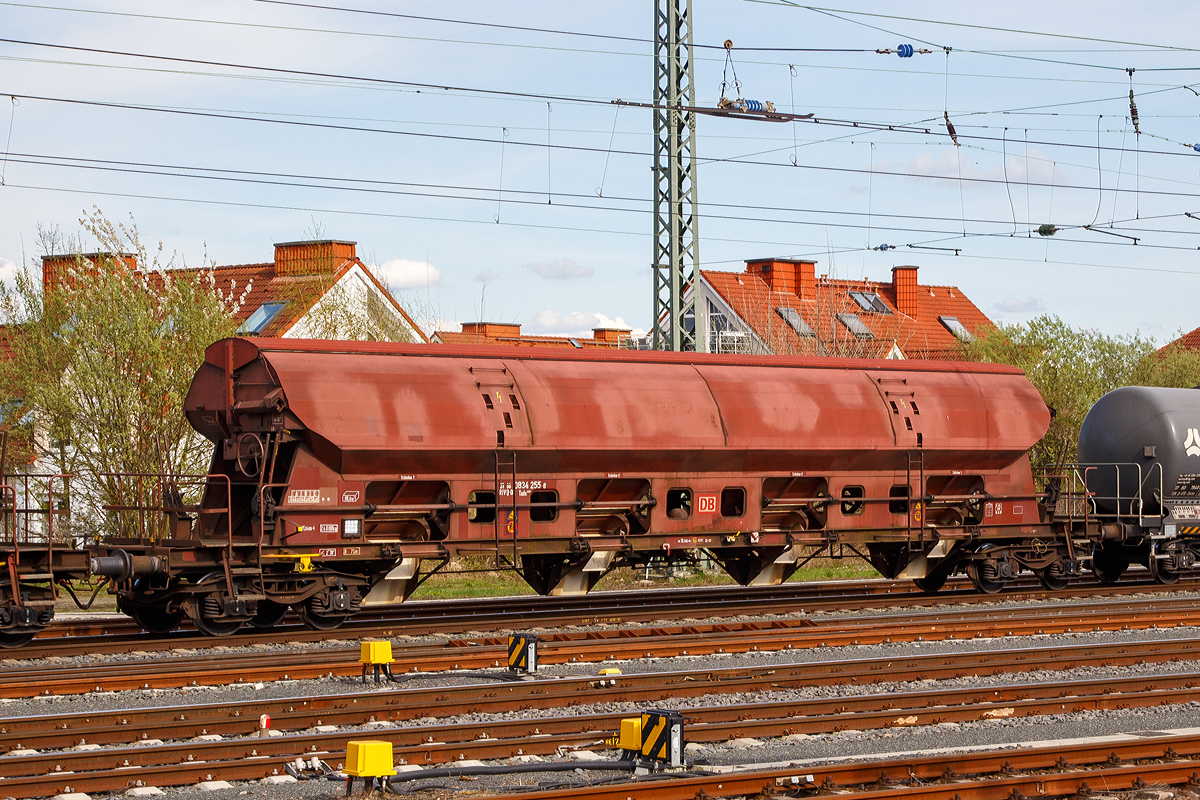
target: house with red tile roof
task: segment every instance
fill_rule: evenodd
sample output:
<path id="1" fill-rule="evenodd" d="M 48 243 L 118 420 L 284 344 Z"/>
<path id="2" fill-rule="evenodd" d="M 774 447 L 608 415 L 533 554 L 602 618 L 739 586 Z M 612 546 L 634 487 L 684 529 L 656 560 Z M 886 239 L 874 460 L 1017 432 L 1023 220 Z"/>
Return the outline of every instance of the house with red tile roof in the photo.
<path id="1" fill-rule="evenodd" d="M 1200 327 L 1189 332 L 1166 344 L 1157 351 L 1161 353 L 1174 348 L 1181 348 L 1200 351 Z"/>
<path id="2" fill-rule="evenodd" d="M 425 342 L 427 337 L 381 282 L 356 255 L 356 242 L 333 240 L 275 243 L 273 262 L 211 267 L 216 287 L 226 296 L 242 299 L 237 315 L 240 333 L 250 336 L 297 338 L 362 338 L 374 340 Z M 50 289 L 65 279 L 76 264 L 76 255 L 43 256 L 43 286 Z M 338 318 L 347 315 L 347 308 L 358 318 L 354 327 L 341 326 L 357 335 L 339 335 Z M 202 270 L 190 268 L 171 271 L 173 275 L 186 279 Z M 135 256 L 125 254 L 115 257 L 134 269 L 138 268 Z M 94 263 L 99 254 L 83 254 L 83 258 Z"/>
<path id="3" fill-rule="evenodd" d="M 746 262 L 746 271 L 738 273 L 702 270 L 697 283 L 696 319 L 698 339 L 708 345 L 708 352 L 762 353 L 875 358 L 960 359 L 964 345 L 993 324 L 956 286 L 918 284 L 916 266 L 894 266 L 890 282 L 818 277 L 814 261 L 782 259 L 757 259 Z"/>
<path id="4" fill-rule="evenodd" d="M 463 322 L 461 332 L 437 331 L 430 337 L 431 343 L 464 345 L 485 344 L 537 347 L 557 347 L 581 349 L 614 349 L 630 347 L 631 330 L 618 328 L 594 328 L 592 337 L 570 337 L 531 335 L 521 335 L 519 323 L 477 322 Z"/>

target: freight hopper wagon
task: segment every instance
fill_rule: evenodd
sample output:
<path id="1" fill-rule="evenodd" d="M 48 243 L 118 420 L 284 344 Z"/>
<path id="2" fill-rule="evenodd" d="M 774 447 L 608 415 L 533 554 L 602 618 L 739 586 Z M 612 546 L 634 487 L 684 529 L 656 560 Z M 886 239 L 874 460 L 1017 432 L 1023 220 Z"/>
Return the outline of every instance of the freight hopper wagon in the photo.
<path id="1" fill-rule="evenodd" d="M 114 578 L 121 608 L 150 631 L 169 631 L 186 615 L 206 634 L 229 634 L 244 624 L 271 626 L 292 606 L 310 628 L 333 628 L 363 606 L 399 602 L 455 555 L 482 555 L 514 570 L 542 595 L 585 593 L 614 567 L 691 560 L 704 550 L 741 585 L 776 585 L 817 554 L 864 557 L 885 576 L 910 578 L 934 592 L 952 572 L 965 569 L 980 590 L 995 591 L 1022 569 L 1034 570 L 1047 586 L 1061 586 L 1079 563 L 1043 522 L 1026 452 L 1046 432 L 1050 413 L 1021 371 L 997 365 L 742 357 L 624 352 L 596 353 L 229 338 L 210 347 L 185 403 L 188 420 L 216 445 L 210 475 L 194 479 L 203 491 L 198 506 L 182 502 L 187 481 L 159 479 L 160 496 L 127 478 L 139 536 L 107 540 L 96 548 L 91 571 Z"/>

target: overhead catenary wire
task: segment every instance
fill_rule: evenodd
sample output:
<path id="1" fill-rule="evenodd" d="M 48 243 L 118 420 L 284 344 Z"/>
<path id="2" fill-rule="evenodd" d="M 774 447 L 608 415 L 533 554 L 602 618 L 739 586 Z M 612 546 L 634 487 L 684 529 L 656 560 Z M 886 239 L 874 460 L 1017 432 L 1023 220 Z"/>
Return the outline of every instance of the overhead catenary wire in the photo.
<path id="1" fill-rule="evenodd" d="M 1063 143 L 1050 143 L 1048 144 L 1056 145 L 1065 144 Z M 965 209 L 961 216 L 965 218 Z M 825 123 L 823 124 L 828 124 L 828 121 L 821 121 Z M 874 173 L 874 170 L 871 170 L 872 173 Z M 895 127 L 893 126 L 888 126 L 891 127 Z M 796 165 L 799 166 L 799 164 Z"/>
<path id="2" fill-rule="evenodd" d="M 496 139 L 424 132 L 401 131 L 361 126 L 348 126 L 311 122 L 194 111 L 98 101 L 17 94 L 18 98 L 161 113 L 296 126 L 404 136 L 411 136 L 485 143 L 495 143 Z M 874 170 L 873 174 L 889 176 L 924 178 L 935 180 L 957 180 L 968 183 L 993 184 L 1003 182 L 996 179 L 986 178 L 949 177 L 943 175 L 896 170 Z M 789 165 L 776 162 L 737 158 L 710 157 L 702 160 L 706 163 L 743 164 L 775 168 Z M 553 148 L 585 152 L 611 152 L 615 154 L 643 157 L 647 154 L 641 151 L 603 149 L 578 145 L 553 144 Z M 798 164 L 790 166 L 811 170 L 862 174 L 861 168 L 846 167 L 818 164 Z M 1148 190 L 1145 195 L 1193 197 L 1195 193 L 1160 190 Z M 545 147 L 545 143 L 516 141 L 512 144 L 531 147 Z M 1085 189 L 1089 187 L 1071 185 L 1059 185 L 1065 189 Z M 1045 186 L 1043 182 L 1033 186 Z M 1125 192 L 1134 190 L 1120 189 Z"/>
<path id="3" fill-rule="evenodd" d="M 707 218 L 715 220 L 791 225 L 818 225 L 852 229 L 864 229 L 865 225 L 835 221 L 810 221 L 799 219 L 778 219 L 706 212 Z M 397 194 L 461 200 L 487 200 L 483 196 L 454 195 L 380 188 L 357 188 L 350 189 L 357 192 Z M 218 180 L 247 182 L 294 188 L 331 189 L 346 189 L 351 187 L 299 183 L 295 181 L 281 182 L 239 177 L 219 177 Z M 956 232 L 921 229 L 911 225 L 899 226 L 888 225 L 880 229 L 888 231 L 941 235 L 952 234 L 953 238 L 967 238 Z M 644 213 L 641 209 L 617 207 L 599 207 L 576 203 L 568 203 L 557 206 L 562 208 L 638 213 Z M 540 205 L 539 201 L 532 197 L 528 199 L 504 198 L 502 202 L 519 205 Z M 774 210 L 791 213 L 831 213 L 818 209 L 753 209 L 749 210 Z M 1000 232 L 974 232 L 968 237 L 1011 236 Z M 1195 248 L 1163 245 L 1142 245 L 1158 249 L 1191 250 Z M 213 177 L 203 175 L 165 174 L 166 177 L 183 177 L 198 178 Z M 996 225 L 1008 224 L 999 220 L 978 220 L 982 223 Z M 100 166 L 92 168 L 109 171 L 125 171 L 118 168 Z M 716 204 L 723 208 L 747 208 L 736 204 Z M 833 212 L 839 215 L 859 216 L 863 212 Z M 884 215 L 889 218 L 913 218 L 908 215 Z M 1158 232 L 1181 235 L 1185 232 L 1164 230 Z M 926 217 L 933 221 L 948 221 L 939 217 Z M 492 219 L 498 224 L 501 220 L 498 212 Z M 540 193 L 526 190 L 523 194 L 534 195 Z M 628 198 L 641 203 L 643 198 Z M 26 163 L 24 159 L 13 159 L 17 162 Z M 480 193 L 486 189 L 474 189 Z M 1083 229 L 1089 226 L 1075 226 Z M 1179 216 L 1175 214 L 1161 217 Z M 585 198 L 589 195 L 576 195 Z M 872 219 L 868 224 L 875 225 Z M 1095 243 L 1079 240 L 1084 243 Z"/>
<path id="4" fill-rule="evenodd" d="M 9 96 L 11 109 L 10 110 L 10 122 L 7 136 L 3 163 L 0 167 L 0 186 L 5 185 L 5 180 L 13 130 L 15 123 L 15 112 L 16 108 L 19 104 L 18 98 L 14 96 Z"/>
<path id="5" fill-rule="evenodd" d="M 1200 52 L 1200 48 L 1154 43 L 1147 43 L 1072 34 L 1066 34 L 1009 27 L 957 22 L 872 12 L 829 8 L 802 4 L 788 0 L 749 0 L 753 2 L 763 2 L 773 5 L 787 6 L 819 12 L 851 15 L 919 23 L 1034 36 L 1140 47 L 1144 48 L 1186 52 Z"/>
<path id="6" fill-rule="evenodd" d="M 391 190 L 398 194 L 408 193 L 423 197 L 443 197 L 447 199 L 487 199 L 497 190 L 493 187 L 391 180 L 333 175 L 234 169 L 230 168 L 93 158 L 17 152 L 12 157 L 30 165 L 77 167 L 107 171 L 115 171 L 166 177 L 190 177 L 254 183 L 270 180 L 270 184 L 300 188 L 339 188 L 338 183 L 358 191 L 369 191 L 375 187 Z M 699 200 L 701 208 L 745 210 L 765 212 L 818 214 L 828 215 L 943 222 L 954 220 L 938 215 L 831 209 L 826 206 L 809 208 Z M 603 198 L 615 202 L 650 204 L 652 199 L 639 196 L 617 196 Z M 542 194 L 540 190 L 505 188 L 505 195 L 526 195 L 533 198 Z M 972 223 L 980 224 L 1007 225 L 1007 220 L 980 217 L 967 219 Z M 557 191 L 553 196 L 566 199 L 592 199 L 588 194 Z M 416 190 L 438 190 L 475 193 L 471 196 L 454 194 L 432 194 Z M 1175 217 L 1180 214 L 1163 214 L 1156 218 L 1163 219 Z M 1133 220 L 1114 220 L 1117 224 Z"/>
<path id="7" fill-rule="evenodd" d="M 132 104 L 87 100 L 76 98 L 59 98 L 36 95 L 15 94 L 16 98 L 42 101 L 168 114 L 324 129 L 470 142 L 495 143 L 495 138 L 390 129 L 286 119 Z M 644 152 L 619 149 L 604 149 L 577 145 L 551 144 L 552 148 L 584 152 L 600 152 L 634 156 L 645 156 Z M 705 163 L 740 163 L 774 167 L 782 165 L 775 162 L 755 161 L 740 157 L 730 158 L 710 157 L 701 161 Z M 946 179 L 946 176 L 910 172 L 888 171 L 877 174 L 907 177 L 925 177 L 933 179 Z M 862 171 L 851 168 L 796 163 L 792 165 L 808 169 L 855 172 Z M 512 144 L 528 147 L 546 147 L 544 143 L 529 141 L 513 140 Z M 996 182 L 985 178 L 958 178 L 967 182 Z M 1154 190 L 1147 193 L 1159 195 L 1184 194 Z M 994 140 L 996 137 L 974 137 L 986 141 Z M 1070 185 L 1062 188 L 1083 188 Z M 887 126 L 895 131 L 899 126 Z M 1070 143 L 1063 146 L 1076 146 Z M 1185 153 L 1186 157 L 1195 157 Z"/>
<path id="8" fill-rule="evenodd" d="M 1011 195 L 1010 177 L 1007 173 L 1008 163 L 1007 165 L 1006 142 L 1006 136 L 1007 126 L 1001 137 L 995 137 L 990 140 L 995 141 L 997 138 L 1001 144 L 1002 156 L 1005 160 L 1005 175 L 1004 177 L 1006 188 L 1009 194 L 1010 213 L 1013 218 L 1013 225 L 1016 226 L 1015 210 Z M 619 106 L 614 112 L 613 130 L 610 133 L 609 142 L 609 146 L 605 151 L 605 166 L 602 175 L 601 188 L 597 193 L 598 196 L 603 197 L 603 189 L 605 182 L 606 173 L 608 169 L 608 165 L 613 153 L 613 146 L 617 125 L 617 118 L 620 114 Z M 545 145 L 547 149 L 547 191 L 545 197 L 545 202 L 549 203 L 553 197 L 553 203 L 557 204 L 559 197 L 563 195 L 559 192 L 552 192 L 550 181 L 550 160 L 551 156 L 549 115 L 547 121 L 547 137 Z M 1035 185 L 1042 186 L 1046 185 L 1045 183 L 1031 184 L 1030 177 L 1028 148 L 1029 140 L 1029 132 L 1027 128 L 1025 137 L 1026 145 L 1026 173 L 1027 195 L 1027 210 L 1026 219 L 1030 218 L 1029 209 L 1030 204 L 1029 197 L 1030 186 Z M 792 155 L 791 159 L 793 166 L 802 166 L 798 163 L 796 133 L 798 122 L 792 120 Z M 962 192 L 964 184 L 960 176 L 959 184 L 960 194 L 960 220 L 962 224 L 962 233 L 966 236 L 967 218 L 965 216 L 965 205 L 962 201 Z M 962 120 L 958 120 L 959 124 L 958 128 L 962 133 L 964 143 L 968 143 L 972 140 L 969 139 L 971 126 L 962 122 Z M 1052 163 L 1052 175 L 1049 187 L 1051 198 L 1051 211 L 1053 207 L 1053 195 L 1055 188 L 1055 176 L 1056 164 Z M 977 205 L 973 198 L 973 210 L 976 216 L 988 216 L 987 211 L 990 209 L 981 205 Z M 565 174 L 561 165 L 566 163 L 570 160 L 565 158 L 560 158 L 560 167 L 557 168 L 558 176 L 558 183 L 561 189 L 565 181 L 561 176 Z M 868 216 L 867 222 L 868 228 L 868 244 L 870 244 L 870 233 L 872 205 L 870 194 L 871 190 L 869 187 L 869 198 L 867 214 Z M 556 142 L 561 143 L 571 140 L 561 133 L 562 125 L 559 129 L 554 129 L 554 138 Z M 505 213 L 509 220 L 506 220 L 506 224 L 513 219 L 520 219 L 521 215 L 512 213 L 510 209 L 506 209 Z M 1117 201 L 1119 198 L 1119 191 L 1113 193 L 1114 198 L 1113 211 L 1111 217 L 1116 217 L 1115 212 L 1117 209 Z M 872 154 L 871 164 L 868 170 L 869 181 L 873 181 L 874 174 L 873 161 L 873 152 Z M 792 103 L 791 112 L 795 113 L 794 94 L 794 88 L 790 88 L 790 92 Z M 1112 149 L 1118 150 L 1124 158 L 1124 142 L 1120 148 L 1103 148 L 1106 152 Z M 984 230 L 987 230 L 986 225 L 991 223 L 976 223 L 972 222 L 972 230 L 980 226 L 984 226 Z M 506 189 L 504 199 L 507 203 L 508 198 L 507 196 L 510 192 L 515 193 L 521 190 L 513 189 Z M 1062 145 L 1067 147 L 1069 143 L 1055 142 L 1048 142 L 1051 147 Z M 1121 178 L 1121 171 L 1119 167 L 1117 175 L 1118 189 L 1123 188 L 1120 186 Z M 824 120 L 814 123 L 823 125 L 832 124 L 837 124 Z M 513 184 L 520 185 L 520 175 L 512 181 Z M 531 139 L 537 138 L 536 134 L 530 133 L 524 134 Z M 635 153 L 635 148 L 625 148 L 631 155 Z M 881 202 L 884 211 L 889 210 L 886 202 Z M 480 137 L 482 141 L 495 141 L 495 138 L 487 139 Z M 499 210 L 501 205 L 498 201 L 497 206 L 497 217 L 499 216 Z M 944 110 L 947 122 L 949 122 L 948 114 L 948 110 Z M 515 153 L 513 157 L 519 159 L 521 153 Z M 1072 159 L 1068 156 L 1066 161 L 1077 160 L 1083 159 Z M 947 77 L 949 73 L 948 67 L 944 73 Z M 1098 151 L 1097 160 L 1100 161 L 1099 146 Z M 936 228 L 942 226 L 936 225 L 926 226 Z M 1039 138 L 1048 138 L 1052 139 L 1057 137 L 1051 136 Z M 981 137 L 981 138 L 974 141 L 987 141 Z M 1183 232 L 1172 231 L 1173 234 L 1179 234 Z M 1152 106 L 1148 106 L 1147 111 L 1152 110 Z M 1148 126 L 1154 128 L 1151 123 L 1147 122 Z M 1053 220 L 1052 212 L 1048 219 Z M 922 245 L 913 242 L 916 246 L 921 247 Z M 1152 175 L 1156 170 L 1152 169 L 1150 171 Z M 512 125 L 509 130 L 516 130 Z M 889 105 L 889 103 L 882 103 L 879 105 Z M 923 170 L 911 170 L 914 172 L 919 172 Z M 1113 246 L 1124 246 L 1118 243 Z M 972 157 L 968 152 L 968 160 Z M 956 112 L 956 120 L 958 117 L 959 112 Z M 1147 121 L 1153 117 L 1146 117 Z M 884 161 L 885 168 L 888 162 Z M 532 183 L 536 186 L 537 180 Z M 1064 154 L 1054 153 L 1057 155 L 1066 155 Z M 880 214 L 879 216 L 882 217 L 887 215 Z M 536 131 L 536 127 L 530 129 Z M 520 132 L 516 136 L 521 137 Z M 503 137 L 501 141 L 503 149 Z M 1050 243 L 1047 241 L 1047 249 Z M 561 102 L 571 102 L 569 101 L 558 101 Z M 618 201 L 619 198 L 612 198 Z M 1111 142 L 1114 137 L 1110 137 Z M 872 142 L 872 147 L 874 147 L 874 142 Z M 1153 146 L 1156 146 L 1152 143 L 1148 142 Z M 580 152 L 585 152 L 581 148 Z M 514 165 L 518 161 L 513 161 Z M 955 59 L 957 64 L 959 60 Z M 1068 175 L 1068 184 L 1070 182 Z M 1113 221 L 1110 217 L 1110 223 Z M 892 231 L 897 228 L 891 228 Z M 911 138 L 919 138 L 917 137 L 908 137 Z M 24 173 L 23 169 L 20 174 Z M 806 223 L 809 224 L 817 224 L 815 223 Z M 1156 184 L 1148 184 L 1152 186 Z M 496 222 L 500 222 L 497 218 Z M 1189 91 L 1194 91 L 1189 88 Z M 902 105 L 898 103 L 895 105 Z M 1128 209 L 1126 207 L 1126 214 Z"/>

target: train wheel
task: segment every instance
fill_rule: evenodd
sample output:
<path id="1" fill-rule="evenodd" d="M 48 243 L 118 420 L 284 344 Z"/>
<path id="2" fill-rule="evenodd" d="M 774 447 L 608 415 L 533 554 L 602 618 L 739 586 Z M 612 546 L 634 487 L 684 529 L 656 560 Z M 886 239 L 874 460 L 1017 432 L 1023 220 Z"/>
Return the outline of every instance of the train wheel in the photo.
<path id="1" fill-rule="evenodd" d="M 977 591 L 986 594 L 997 594 L 1004 588 L 1004 583 L 994 577 L 994 570 L 989 568 L 988 564 L 977 562 L 971 562 L 967 567 L 967 573 Z"/>
<path id="2" fill-rule="evenodd" d="M 1127 560 L 1105 548 L 1101 548 L 1093 554 L 1091 569 L 1095 577 L 1102 585 L 1115 585 L 1129 565 Z"/>
<path id="3" fill-rule="evenodd" d="M 1165 585 L 1171 585 L 1177 583 L 1181 577 L 1181 573 L 1173 570 L 1166 566 L 1169 560 L 1156 558 L 1152 552 L 1149 561 L 1149 569 L 1152 577 L 1157 583 Z"/>
<path id="4" fill-rule="evenodd" d="M 231 635 L 241 628 L 243 621 L 239 619 L 231 620 L 218 620 L 201 616 L 192 619 L 193 623 L 200 632 L 206 635 L 216 637 L 222 637 Z"/>
<path id="5" fill-rule="evenodd" d="M 25 645 L 36 636 L 37 630 L 22 629 L 14 631 L 0 631 L 0 649 L 5 649 L 16 648 Z"/>
<path id="6" fill-rule="evenodd" d="M 939 591 L 955 568 L 954 564 L 946 563 L 945 558 L 934 564 L 927 572 L 926 577 L 913 579 L 914 586 L 928 594 L 933 594 Z"/>
<path id="7" fill-rule="evenodd" d="M 1038 580 L 1042 587 L 1048 590 L 1054 591 L 1065 589 L 1069 583 L 1069 579 L 1062 574 L 1062 567 L 1061 563 L 1056 563 L 1046 567 L 1035 571 Z"/>
<path id="8" fill-rule="evenodd" d="M 926 576 L 925 578 L 914 578 L 913 582 L 916 587 L 926 594 L 936 594 L 943 586 L 947 578 L 945 574 L 934 573 Z"/>
<path id="9" fill-rule="evenodd" d="M 130 610 L 129 614 L 141 628 L 151 634 L 160 635 L 168 633 L 179 627 L 184 615 L 182 611 L 174 612 L 168 612 L 161 608 L 151 607 L 144 607 L 134 610 Z"/>
<path id="10" fill-rule="evenodd" d="M 257 604 L 257 612 L 249 623 L 255 628 L 264 629 L 270 628 L 279 623 L 287 613 L 288 607 L 268 600 L 260 600 Z"/>
<path id="11" fill-rule="evenodd" d="M 940 565 L 928 571 L 924 578 L 913 578 L 914 585 L 923 592 L 929 594 L 937 593 L 944 585 L 950 574 L 951 570 L 949 567 L 943 567 Z"/>
<path id="12" fill-rule="evenodd" d="M 326 614 L 314 609 L 324 609 L 324 605 L 313 602 L 318 598 L 310 598 L 309 600 L 299 605 L 296 609 L 303 624 L 310 629 L 320 631 L 329 631 L 338 628 L 347 618 L 347 614 L 343 613 Z"/>

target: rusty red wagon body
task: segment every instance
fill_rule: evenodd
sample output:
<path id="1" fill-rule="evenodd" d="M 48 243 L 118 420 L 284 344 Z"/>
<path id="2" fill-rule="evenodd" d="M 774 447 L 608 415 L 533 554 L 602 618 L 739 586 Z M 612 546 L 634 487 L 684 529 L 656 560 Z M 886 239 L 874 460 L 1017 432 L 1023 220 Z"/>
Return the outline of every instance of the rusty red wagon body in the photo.
<path id="1" fill-rule="evenodd" d="M 539 594 L 586 592 L 612 568 L 690 559 L 703 551 L 743 584 L 778 584 L 815 554 L 862 555 L 887 577 L 908 577 L 935 591 L 952 571 L 965 569 L 985 592 L 994 590 L 1023 567 L 1058 582 L 1079 569 L 1067 537 L 1055 537 L 1026 455 L 1047 429 L 1050 413 L 1036 390 L 1017 368 L 984 364 L 454 347 L 294 340 L 228 339 L 210 346 L 185 404 L 189 422 L 215 445 L 210 475 L 190 480 L 203 491 L 198 504 L 185 504 L 186 480 L 128 476 L 129 501 L 112 513 L 130 515 L 130 535 L 95 546 L 91 571 L 114 578 L 123 608 L 151 631 L 170 629 L 186 615 L 204 632 L 225 634 L 244 624 L 273 625 L 290 605 L 313 627 L 333 627 L 363 605 L 402 601 L 426 577 L 455 555 L 485 555 L 519 572 Z"/>

